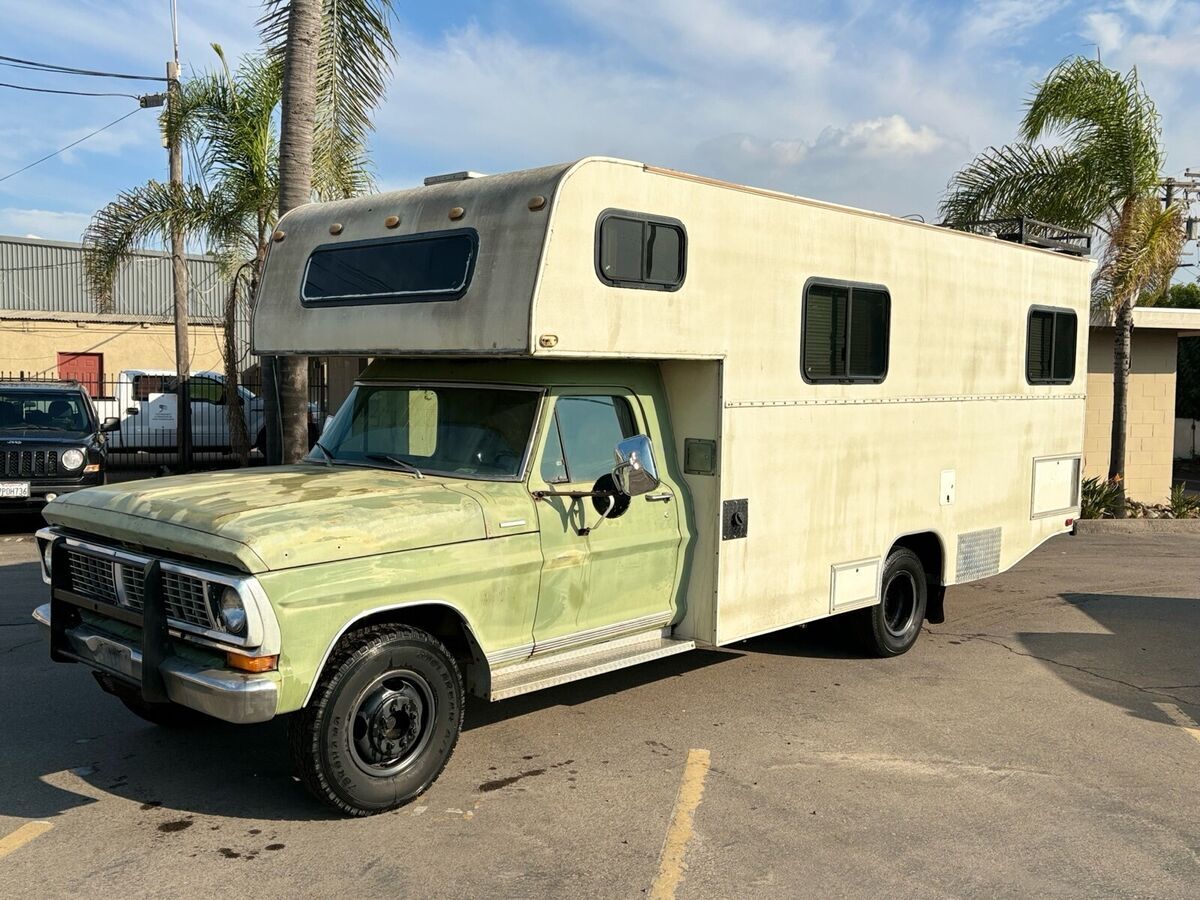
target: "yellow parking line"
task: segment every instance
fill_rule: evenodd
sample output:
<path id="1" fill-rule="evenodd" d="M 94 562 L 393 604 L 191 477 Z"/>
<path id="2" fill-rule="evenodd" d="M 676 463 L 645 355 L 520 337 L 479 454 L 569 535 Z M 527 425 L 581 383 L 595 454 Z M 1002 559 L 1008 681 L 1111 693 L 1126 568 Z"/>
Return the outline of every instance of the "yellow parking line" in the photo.
<path id="1" fill-rule="evenodd" d="M 32 821 L 23 825 L 8 835 L 0 839 L 0 859 L 16 851 L 26 844 L 53 828 L 51 823 L 43 821 Z"/>
<path id="2" fill-rule="evenodd" d="M 1167 715 L 1170 719 L 1198 742 L 1200 742 L 1200 725 L 1175 704 L 1157 703 L 1156 706 Z"/>
<path id="3" fill-rule="evenodd" d="M 683 877 L 686 848 L 693 834 L 694 816 L 703 795 L 705 779 L 710 766 L 710 751 L 702 749 L 693 749 L 689 751 L 675 805 L 671 824 L 668 829 L 661 854 L 658 873 L 650 889 L 649 896 L 652 900 L 672 900 Z"/>

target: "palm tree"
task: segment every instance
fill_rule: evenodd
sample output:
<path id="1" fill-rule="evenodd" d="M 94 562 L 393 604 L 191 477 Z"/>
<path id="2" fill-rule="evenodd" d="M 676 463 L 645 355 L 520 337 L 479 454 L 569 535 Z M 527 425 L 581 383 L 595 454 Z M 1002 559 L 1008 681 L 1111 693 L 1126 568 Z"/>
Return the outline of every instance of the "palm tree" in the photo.
<path id="1" fill-rule="evenodd" d="M 1127 419 L 1127 395 L 1133 308 L 1141 298 L 1157 296 L 1170 281 L 1183 247 L 1183 211 L 1175 204 L 1164 209 L 1156 198 L 1162 164 L 1160 117 L 1134 69 L 1123 75 L 1094 60 L 1078 57 L 1064 60 L 1038 85 L 1028 103 L 1017 143 L 987 149 L 952 178 L 940 209 L 945 223 L 955 225 L 1021 215 L 1095 233 L 1104 247 L 1093 285 L 1093 301 L 1112 315 L 1115 327 L 1114 360 L 1114 404 L 1108 479 L 1118 484 L 1123 515 Z M 1053 138 L 1056 143 L 1038 143 Z"/>
<path id="2" fill-rule="evenodd" d="M 390 32 L 391 0 L 265 0 L 266 11 L 260 23 L 265 44 L 283 63 L 283 101 L 281 131 L 279 215 L 312 200 L 351 196 L 371 187 L 365 164 L 365 144 L 372 127 L 370 113 L 382 98 L 395 51 Z M 308 450 L 307 410 L 308 398 L 307 359 L 287 356 L 278 361 L 283 462 L 297 462 Z M 351 178 L 334 176 L 353 173 Z"/>
<path id="3" fill-rule="evenodd" d="M 168 137 L 177 137 L 191 152 L 205 183 L 187 183 L 181 191 L 172 191 L 169 185 L 154 180 L 124 192 L 95 215 L 84 235 L 85 278 L 102 308 L 109 303 L 117 275 L 135 248 L 154 238 L 162 239 L 176 222 L 217 254 L 231 283 L 225 306 L 225 376 L 229 386 L 238 383 L 239 365 L 234 334 L 238 308 L 255 293 L 276 217 L 279 192 L 279 144 L 275 115 L 281 101 L 282 67 L 279 61 L 261 56 L 246 57 L 233 74 L 219 46 L 214 45 L 221 71 L 198 75 L 180 84 L 180 102 L 162 114 L 162 126 Z M 231 442 L 244 464 L 248 458 L 249 440 L 238 394 L 231 388 L 226 396 Z M 321 178 L 349 183 L 367 177 L 360 160 L 324 159 L 323 164 L 357 164 L 360 168 L 345 172 L 321 170 Z"/>

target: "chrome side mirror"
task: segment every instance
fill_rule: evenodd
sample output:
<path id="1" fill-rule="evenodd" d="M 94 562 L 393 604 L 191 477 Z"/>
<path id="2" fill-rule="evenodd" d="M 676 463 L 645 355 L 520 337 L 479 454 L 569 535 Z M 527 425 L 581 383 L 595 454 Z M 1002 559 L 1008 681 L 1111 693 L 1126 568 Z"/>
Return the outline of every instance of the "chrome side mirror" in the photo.
<path id="1" fill-rule="evenodd" d="M 613 479 L 619 491 L 629 496 L 637 496 L 654 490 L 660 485 L 660 481 L 650 439 L 645 435 L 636 435 L 619 442 L 615 449 L 617 464 L 612 473 Z"/>

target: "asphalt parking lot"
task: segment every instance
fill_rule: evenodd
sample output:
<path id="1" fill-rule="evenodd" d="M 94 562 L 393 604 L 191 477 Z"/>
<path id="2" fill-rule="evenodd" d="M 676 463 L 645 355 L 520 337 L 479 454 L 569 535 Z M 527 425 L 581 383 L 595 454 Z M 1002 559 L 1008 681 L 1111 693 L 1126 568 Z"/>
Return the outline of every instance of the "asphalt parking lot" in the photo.
<path id="1" fill-rule="evenodd" d="M 28 612 L 44 597 L 33 550 L 18 522 L 0 544 L 0 897 L 150 896 L 639 897 L 662 881 L 664 844 L 678 864 L 676 897 L 1196 896 L 1200 865 L 1200 535 L 1063 537 L 1050 542 L 1008 574 L 949 591 L 946 624 L 931 627 L 909 655 L 890 661 L 861 659 L 830 622 L 715 651 L 703 651 L 490 706 L 476 704 L 449 769 L 427 794 L 399 812 L 356 822 L 331 818 L 291 777 L 280 724 L 171 733 L 144 724 L 99 691 L 79 666 L 52 665 Z M 694 816 L 683 822 L 674 812 L 689 795 Z"/>

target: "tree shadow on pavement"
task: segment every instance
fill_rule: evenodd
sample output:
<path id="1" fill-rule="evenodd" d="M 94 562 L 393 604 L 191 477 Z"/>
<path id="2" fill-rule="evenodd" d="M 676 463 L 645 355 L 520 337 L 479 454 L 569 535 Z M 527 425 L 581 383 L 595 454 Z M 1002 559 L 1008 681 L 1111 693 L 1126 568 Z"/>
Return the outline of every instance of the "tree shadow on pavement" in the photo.
<path id="1" fill-rule="evenodd" d="M 1094 619 L 1107 633 L 1088 632 L 1016 633 L 1010 646 L 1002 639 L 993 639 L 1010 650 L 1037 659 L 1067 683 L 1083 693 L 1125 709 L 1129 714 L 1156 722 L 1170 721 L 1158 704 L 1173 704 L 1200 718 L 1200 652 L 1196 649 L 1200 634 L 1200 598 L 1087 593 L 1063 593 L 1062 600 Z"/>

